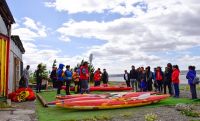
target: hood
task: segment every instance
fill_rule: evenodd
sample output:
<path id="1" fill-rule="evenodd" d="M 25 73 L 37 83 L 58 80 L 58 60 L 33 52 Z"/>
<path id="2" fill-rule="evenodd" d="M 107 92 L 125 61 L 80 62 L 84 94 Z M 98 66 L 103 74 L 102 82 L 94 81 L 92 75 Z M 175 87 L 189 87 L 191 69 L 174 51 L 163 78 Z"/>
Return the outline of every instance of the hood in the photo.
<path id="1" fill-rule="evenodd" d="M 59 68 L 62 69 L 63 69 L 64 65 L 65 64 L 59 64 Z"/>

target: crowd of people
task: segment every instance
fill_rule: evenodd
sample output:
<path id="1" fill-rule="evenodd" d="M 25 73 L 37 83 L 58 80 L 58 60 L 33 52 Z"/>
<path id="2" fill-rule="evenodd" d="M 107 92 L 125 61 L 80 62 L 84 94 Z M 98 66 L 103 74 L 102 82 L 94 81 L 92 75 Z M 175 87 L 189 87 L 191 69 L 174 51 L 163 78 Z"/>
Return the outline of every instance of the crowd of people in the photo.
<path id="1" fill-rule="evenodd" d="M 94 86 L 100 86 L 102 80 L 103 84 L 107 84 L 108 82 L 108 74 L 105 68 L 102 73 L 99 67 L 95 72 L 93 70 L 89 71 L 88 64 L 88 62 L 84 62 L 80 67 L 73 69 L 75 70 L 70 69 L 70 65 L 66 65 L 66 69 L 64 71 L 64 64 L 59 64 L 58 70 L 56 67 L 53 67 L 52 71 L 50 75 L 50 77 L 53 83 L 53 87 L 56 88 L 57 88 L 57 95 L 60 95 L 60 90 L 61 90 L 63 85 L 67 86 L 66 87 L 66 95 L 70 95 L 70 85 L 73 81 L 74 83 L 75 93 L 81 93 L 81 94 L 85 93 L 89 93 L 89 81 L 92 80 L 94 81 Z"/>
<path id="2" fill-rule="evenodd" d="M 136 69 L 134 65 L 133 66 L 129 73 L 126 69 L 124 72 L 124 79 L 126 82 L 127 87 L 132 87 L 133 91 L 155 91 L 161 93 L 167 94 L 167 93 L 174 97 L 179 98 L 179 92 L 180 94 L 179 88 L 180 78 L 179 80 L 180 72 L 178 65 L 173 65 L 173 67 L 171 63 L 168 63 L 164 70 L 164 72 L 160 66 L 159 66 L 155 68 L 153 72 L 151 71 L 151 67 L 149 66 L 145 68 L 144 67 L 140 67 Z M 72 82 L 74 83 L 75 93 L 89 93 L 89 82 L 91 79 L 94 83 L 94 86 L 100 86 L 102 81 L 106 86 L 108 83 L 108 74 L 105 68 L 102 73 L 100 68 L 94 71 L 94 70 L 89 71 L 88 62 L 84 62 L 83 64 L 76 68 L 72 70 L 69 65 L 59 64 L 59 67 L 54 66 L 52 67 L 52 71 L 50 75 L 50 77 L 53 83 L 53 88 L 57 88 L 57 95 L 59 95 L 63 85 L 67 86 L 66 87 L 66 95 L 70 95 L 70 85 Z M 198 78 L 196 73 L 195 66 L 189 66 L 188 71 L 186 75 L 186 78 L 190 87 L 191 95 L 192 99 L 197 99 L 196 86 L 199 82 L 199 78 Z M 20 86 L 23 87 L 28 87 L 29 73 L 30 66 L 29 65 L 24 69 L 23 73 L 22 78 L 20 81 Z M 36 80 L 37 84 L 36 87 L 36 92 L 40 92 L 41 90 L 42 77 L 41 74 L 41 65 L 38 65 L 38 69 L 36 71 Z M 65 67 L 66 69 L 63 68 Z"/>
<path id="3" fill-rule="evenodd" d="M 173 67 L 171 63 L 168 63 L 163 72 L 162 69 L 159 65 L 156 69 L 155 67 L 153 72 L 152 73 L 150 66 L 146 67 L 147 68 L 141 67 L 140 67 L 136 69 L 134 65 L 133 64 L 132 68 L 128 74 L 128 71 L 126 69 L 124 72 L 124 80 L 126 81 L 127 87 L 132 87 L 134 91 L 155 91 L 157 92 L 166 94 L 168 88 L 168 93 L 172 96 L 179 98 L 179 92 L 180 94 L 179 88 L 180 78 L 179 80 L 180 71 L 178 65 L 173 65 Z M 196 89 L 196 85 L 198 82 L 199 81 L 195 81 L 197 76 L 196 75 L 195 66 L 189 66 L 188 68 L 188 72 L 186 76 L 186 77 L 188 80 L 188 84 L 189 84 L 192 97 L 192 99 L 196 99 L 197 97 Z"/>

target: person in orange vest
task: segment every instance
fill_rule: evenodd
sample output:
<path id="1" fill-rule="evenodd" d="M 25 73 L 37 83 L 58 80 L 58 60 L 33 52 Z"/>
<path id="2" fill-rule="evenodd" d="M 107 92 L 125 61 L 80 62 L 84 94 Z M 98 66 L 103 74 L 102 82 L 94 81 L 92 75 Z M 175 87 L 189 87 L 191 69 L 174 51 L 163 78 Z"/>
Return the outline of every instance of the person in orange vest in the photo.
<path id="1" fill-rule="evenodd" d="M 72 78 L 73 78 L 75 86 L 75 93 L 77 94 L 80 90 L 80 83 L 79 79 L 80 75 L 79 77 L 79 72 L 77 68 L 75 68 L 73 74 Z"/>
<path id="2" fill-rule="evenodd" d="M 84 92 L 89 93 L 89 86 L 88 85 L 89 77 L 88 62 L 84 62 L 82 66 L 80 68 L 80 78 L 81 90 L 81 94 L 86 93 Z"/>
<path id="3" fill-rule="evenodd" d="M 94 75 L 94 86 L 100 86 L 101 76 L 101 72 L 99 67 L 95 72 Z"/>

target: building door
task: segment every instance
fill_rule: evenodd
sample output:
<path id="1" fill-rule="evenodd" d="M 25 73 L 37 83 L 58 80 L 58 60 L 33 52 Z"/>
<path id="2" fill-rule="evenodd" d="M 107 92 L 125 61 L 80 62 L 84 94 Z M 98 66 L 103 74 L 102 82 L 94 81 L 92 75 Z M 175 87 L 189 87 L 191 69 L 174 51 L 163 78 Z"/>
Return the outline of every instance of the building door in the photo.
<path id="1" fill-rule="evenodd" d="M 9 55 L 8 57 L 9 53 L 9 42 L 8 38 L 0 34 L 0 96 L 6 96 L 8 91 L 8 59 Z"/>
<path id="2" fill-rule="evenodd" d="M 14 79 L 13 84 L 13 91 L 17 91 L 15 90 L 19 88 L 20 72 L 20 60 L 19 59 L 15 57 L 14 60 L 14 68 L 13 75 Z"/>

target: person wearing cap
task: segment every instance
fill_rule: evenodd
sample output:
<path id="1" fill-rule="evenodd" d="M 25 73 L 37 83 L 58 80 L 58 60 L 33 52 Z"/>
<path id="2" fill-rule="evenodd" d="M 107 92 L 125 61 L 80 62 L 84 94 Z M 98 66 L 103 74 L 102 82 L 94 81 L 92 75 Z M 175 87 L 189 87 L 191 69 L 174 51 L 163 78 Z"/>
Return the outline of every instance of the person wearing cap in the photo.
<path id="1" fill-rule="evenodd" d="M 88 62 L 84 62 L 82 66 L 80 68 L 80 78 L 81 90 L 81 94 L 85 93 L 89 93 L 89 86 L 88 85 L 89 77 Z"/>
<path id="2" fill-rule="evenodd" d="M 64 80 L 66 84 L 66 95 L 70 95 L 70 84 L 72 80 L 72 73 L 70 69 L 70 65 L 66 65 L 65 76 L 64 75 Z"/>
<path id="3" fill-rule="evenodd" d="M 62 87 L 64 79 L 64 71 L 63 70 L 64 64 L 59 64 L 59 68 L 57 70 L 57 83 L 56 81 L 57 85 L 57 95 L 60 95 L 60 91 Z"/>
<path id="4" fill-rule="evenodd" d="M 94 86 L 100 86 L 101 76 L 101 72 L 99 67 L 95 72 L 94 75 Z"/>

